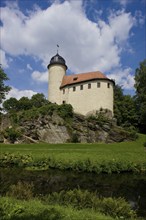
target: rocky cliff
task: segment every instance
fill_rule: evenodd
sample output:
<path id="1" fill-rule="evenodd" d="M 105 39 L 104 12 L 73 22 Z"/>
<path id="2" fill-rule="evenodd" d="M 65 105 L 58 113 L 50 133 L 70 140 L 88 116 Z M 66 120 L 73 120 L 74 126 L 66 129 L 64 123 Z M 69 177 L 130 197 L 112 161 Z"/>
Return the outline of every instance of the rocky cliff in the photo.
<path id="1" fill-rule="evenodd" d="M 135 138 L 132 133 L 123 130 L 123 128 L 116 126 L 115 121 L 111 119 L 105 122 L 97 120 L 93 117 L 85 117 L 81 115 L 73 114 L 73 116 L 66 120 L 66 118 L 62 118 L 58 113 L 54 111 L 51 115 L 47 115 L 39 114 L 39 116 L 30 118 L 18 117 L 16 121 L 16 115 L 12 121 L 12 116 L 8 115 L 2 115 L 0 122 L 0 142 L 9 143 L 9 142 L 20 143 L 40 142 L 53 143 L 79 142 L 84 143 L 106 142 L 106 143 L 126 141 L 132 140 Z M 15 136 L 12 141 L 10 137 L 10 133 L 12 133 L 12 136 Z M 15 135 L 15 133 L 19 133 L 19 135 Z"/>

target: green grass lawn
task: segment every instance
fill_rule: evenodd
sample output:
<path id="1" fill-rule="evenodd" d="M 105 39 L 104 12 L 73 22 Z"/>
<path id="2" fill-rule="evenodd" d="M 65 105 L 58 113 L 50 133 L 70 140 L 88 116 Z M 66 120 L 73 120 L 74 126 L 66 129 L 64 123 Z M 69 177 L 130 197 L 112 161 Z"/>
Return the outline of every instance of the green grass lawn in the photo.
<path id="1" fill-rule="evenodd" d="M 13 153 L 18 154 L 16 153 L 25 154 L 30 154 L 35 158 L 43 158 L 52 155 L 58 158 L 64 158 L 72 160 L 77 159 L 89 158 L 93 160 L 99 160 L 99 161 L 103 160 L 120 159 L 135 161 L 139 161 L 138 160 L 146 162 L 146 151 L 144 151 L 143 143 L 146 141 L 146 135 L 140 135 L 138 139 L 139 140 L 137 140 L 133 142 L 126 142 L 107 144 L 102 143 L 92 144 L 72 144 L 74 143 L 68 144 L 48 144 L 44 143 L 36 144 L 1 144 L 0 147 L 0 152 L 3 153 Z"/>
<path id="2" fill-rule="evenodd" d="M 78 162 L 82 162 L 90 160 L 93 164 L 98 164 L 96 163 L 102 164 L 110 162 L 111 163 L 122 162 L 122 164 L 127 163 L 140 164 L 144 164 L 144 170 L 146 170 L 146 152 L 144 149 L 143 143 L 146 141 L 146 135 L 139 135 L 139 137 L 136 141 L 132 142 L 126 142 L 107 144 L 102 143 L 92 144 L 72 144 L 74 143 L 66 144 L 48 144 L 44 143 L 36 144 L 1 144 L 0 151 L 2 153 L 8 153 L 19 154 L 24 155 L 24 154 L 28 155 L 28 154 L 32 156 L 34 160 L 43 160 L 46 158 L 52 158 L 58 163 L 60 162 L 64 164 L 72 164 Z"/>

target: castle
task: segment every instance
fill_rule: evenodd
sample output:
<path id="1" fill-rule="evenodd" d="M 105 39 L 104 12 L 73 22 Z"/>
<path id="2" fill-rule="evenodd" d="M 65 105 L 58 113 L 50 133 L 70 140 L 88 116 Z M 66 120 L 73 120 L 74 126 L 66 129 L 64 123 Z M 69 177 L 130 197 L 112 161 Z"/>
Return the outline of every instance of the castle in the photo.
<path id="1" fill-rule="evenodd" d="M 49 83 L 48 98 L 50 102 L 59 104 L 59 105 L 64 103 L 72 105 L 75 112 L 84 115 L 91 114 L 95 113 L 101 109 L 108 109 L 112 116 L 113 114 L 113 97 L 114 81 L 108 78 L 102 73 L 98 71 L 94 72 L 82 73 L 80 74 L 66 75 L 67 66 L 65 61 L 63 57 L 61 57 L 58 53 L 52 57 L 48 66 L 49 74 Z"/>

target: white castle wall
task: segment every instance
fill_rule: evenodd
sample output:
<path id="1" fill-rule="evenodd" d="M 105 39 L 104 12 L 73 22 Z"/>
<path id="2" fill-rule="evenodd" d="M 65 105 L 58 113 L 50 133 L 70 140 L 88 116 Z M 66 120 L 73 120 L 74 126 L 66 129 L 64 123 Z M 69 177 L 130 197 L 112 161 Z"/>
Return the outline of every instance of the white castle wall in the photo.
<path id="1" fill-rule="evenodd" d="M 60 91 L 61 92 L 61 96 L 62 104 L 64 100 L 67 104 L 71 104 L 73 107 L 75 112 L 85 115 L 89 113 L 95 112 L 101 108 L 105 109 L 109 109 L 113 114 L 113 82 L 112 82 L 109 80 L 103 79 L 105 80 L 96 80 L 88 82 L 81 83 L 79 84 L 68 86 Z M 91 84 L 91 88 L 89 90 L 88 88 L 88 84 Z M 74 85 L 76 87 L 76 90 L 74 92 L 73 89 Z M 98 89 L 97 85 L 100 81 L 100 86 Z M 83 90 L 80 89 L 80 86 L 83 85 Z M 108 84 L 110 84 L 109 88 L 108 89 Z M 62 91 L 65 90 L 65 93 Z"/>
<path id="2" fill-rule="evenodd" d="M 66 72 L 66 68 L 62 65 L 56 64 L 55 65 L 51 65 L 49 68 L 49 83 L 48 96 L 48 100 L 53 103 L 62 104 L 61 94 L 60 87 L 63 77 L 64 76 Z"/>

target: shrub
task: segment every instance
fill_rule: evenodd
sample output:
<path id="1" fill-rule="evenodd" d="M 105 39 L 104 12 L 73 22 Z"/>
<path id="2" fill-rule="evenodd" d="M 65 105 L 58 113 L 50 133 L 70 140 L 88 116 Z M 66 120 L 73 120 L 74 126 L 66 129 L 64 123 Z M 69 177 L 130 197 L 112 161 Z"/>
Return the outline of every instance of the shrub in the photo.
<path id="1" fill-rule="evenodd" d="M 93 121 L 93 120 L 97 122 L 100 126 L 102 126 L 106 123 L 109 123 L 110 121 L 109 117 L 105 114 L 107 114 L 106 109 L 100 109 L 100 111 L 97 111 L 96 114 L 92 115 L 91 115 L 86 119 L 89 121 Z"/>
<path id="2" fill-rule="evenodd" d="M 73 132 L 71 140 L 72 143 L 79 143 L 79 141 L 78 134 L 74 132 Z"/>
<path id="3" fill-rule="evenodd" d="M 50 103 L 46 105 L 45 105 L 38 109 L 39 113 L 43 115 L 50 115 L 51 116 L 52 115 L 54 111 L 58 109 L 58 105 Z"/>
<path id="4" fill-rule="evenodd" d="M 12 127 L 13 128 L 7 128 L 4 133 L 4 137 L 8 139 L 11 143 L 14 143 L 17 139 L 17 137 L 18 139 L 21 135 L 20 131 L 19 131 Z"/>
<path id="5" fill-rule="evenodd" d="M 20 154 L 16 155 L 7 153 L 3 154 L 1 154 L 0 157 L 0 167 L 25 167 L 31 165 L 32 165 L 32 157 L 29 155 L 18 155 Z"/>
<path id="6" fill-rule="evenodd" d="M 58 111 L 58 113 L 63 119 L 70 118 L 73 116 L 73 109 L 72 105 L 68 104 L 63 104 L 59 106 L 58 107 L 57 113 Z"/>
<path id="7" fill-rule="evenodd" d="M 57 192 L 51 194 L 47 197 L 46 202 L 53 204 L 57 204 L 69 206 L 68 205 L 74 206 L 72 207 L 79 209 L 90 208 L 96 211 L 98 211 L 106 215 L 109 215 L 115 218 L 117 218 L 128 219 L 133 218 L 133 219 L 137 217 L 135 211 L 133 211 L 128 203 L 122 198 L 98 198 L 96 193 L 92 193 L 86 190 L 87 191 L 82 191 L 79 189 L 73 189 L 75 190 L 65 191 L 64 190 L 58 193 L 55 193 Z"/>
<path id="8" fill-rule="evenodd" d="M 33 189 L 34 187 L 32 183 L 23 182 L 19 181 L 16 185 L 11 185 L 8 192 L 7 191 L 7 196 L 13 197 L 17 199 L 23 199 L 28 200 L 33 198 Z"/>

